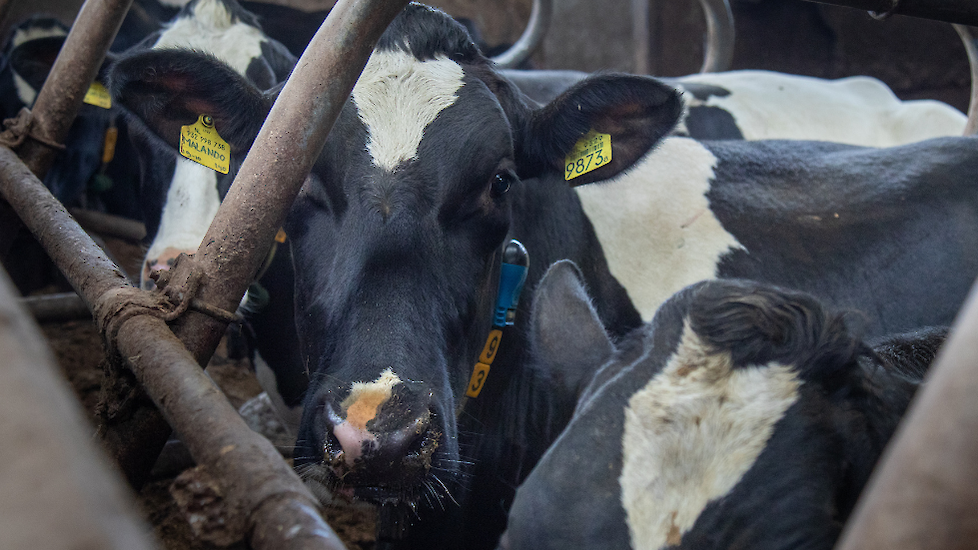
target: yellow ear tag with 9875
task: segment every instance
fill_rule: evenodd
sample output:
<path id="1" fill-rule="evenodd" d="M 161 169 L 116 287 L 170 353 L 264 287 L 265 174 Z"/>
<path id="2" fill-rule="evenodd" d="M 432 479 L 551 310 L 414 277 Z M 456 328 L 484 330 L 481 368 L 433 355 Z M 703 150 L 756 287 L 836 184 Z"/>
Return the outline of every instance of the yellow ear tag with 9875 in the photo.
<path id="1" fill-rule="evenodd" d="M 592 129 L 577 142 L 565 158 L 565 182 L 608 164 L 612 159 L 611 135 L 597 132 Z"/>
<path id="2" fill-rule="evenodd" d="M 111 109 L 111 95 L 105 86 L 98 82 L 93 82 L 83 98 L 83 102 L 92 105 L 106 109 Z"/>
<path id="3" fill-rule="evenodd" d="M 179 151 L 181 155 L 202 165 L 224 174 L 229 173 L 230 161 L 229 145 L 217 134 L 212 117 L 205 115 L 200 115 L 197 122 L 192 125 L 181 127 L 180 144 Z"/>

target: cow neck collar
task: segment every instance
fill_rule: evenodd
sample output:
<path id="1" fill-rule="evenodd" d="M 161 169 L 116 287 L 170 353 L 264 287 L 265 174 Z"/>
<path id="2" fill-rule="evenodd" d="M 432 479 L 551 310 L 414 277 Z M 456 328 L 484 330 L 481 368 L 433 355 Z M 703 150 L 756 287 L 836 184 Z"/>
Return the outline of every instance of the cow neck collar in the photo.
<path id="1" fill-rule="evenodd" d="M 499 350 L 504 329 L 514 324 L 519 300 L 527 275 L 529 258 L 526 249 L 518 240 L 508 238 L 503 248 L 495 302 L 492 314 L 491 329 L 478 359 L 473 368 L 465 393 L 456 409 L 456 417 L 460 416 L 469 398 L 476 399 L 481 392 L 488 378 L 490 368 Z"/>

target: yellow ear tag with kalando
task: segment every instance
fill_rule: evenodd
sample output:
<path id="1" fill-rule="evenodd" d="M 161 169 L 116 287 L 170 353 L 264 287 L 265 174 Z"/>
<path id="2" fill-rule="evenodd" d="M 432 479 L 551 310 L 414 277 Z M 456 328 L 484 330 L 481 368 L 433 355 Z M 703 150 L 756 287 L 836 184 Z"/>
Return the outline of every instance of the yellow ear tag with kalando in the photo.
<path id="1" fill-rule="evenodd" d="M 111 109 L 111 97 L 109 92 L 105 86 L 97 82 L 93 82 L 87 91 L 82 102 L 106 109 Z"/>
<path id="2" fill-rule="evenodd" d="M 592 129 L 577 142 L 565 158 L 565 182 L 594 170 L 609 163 L 612 159 L 611 135 L 597 132 Z"/>
<path id="3" fill-rule="evenodd" d="M 229 173 L 230 161 L 229 145 L 217 134 L 212 117 L 205 115 L 200 115 L 196 124 L 181 127 L 180 144 L 179 151 L 181 155 L 202 165 L 224 174 Z"/>

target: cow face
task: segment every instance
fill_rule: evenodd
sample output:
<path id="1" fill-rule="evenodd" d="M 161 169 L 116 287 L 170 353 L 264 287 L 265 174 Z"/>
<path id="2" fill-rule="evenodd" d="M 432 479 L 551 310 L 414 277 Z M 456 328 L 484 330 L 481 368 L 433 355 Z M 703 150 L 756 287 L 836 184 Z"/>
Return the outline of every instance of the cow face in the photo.
<path id="1" fill-rule="evenodd" d="M 155 129 L 139 124 L 134 128 L 134 140 L 140 155 L 143 215 L 150 243 L 141 274 L 141 283 L 144 288 L 153 288 L 149 275 L 154 271 L 169 268 L 180 253 L 193 254 L 197 249 L 233 179 L 240 157 L 232 157 L 228 174 L 223 174 L 183 157 L 155 136 Z M 195 0 L 186 5 L 162 30 L 154 33 L 132 48 L 130 53 L 151 50 L 158 52 L 174 53 L 178 50 L 191 50 L 211 55 L 222 61 L 222 71 L 213 77 L 220 79 L 227 70 L 247 79 L 256 89 L 268 90 L 284 80 L 294 64 L 295 58 L 280 44 L 264 34 L 254 15 L 246 11 L 234 0 Z M 140 96 L 124 103 L 131 106 L 147 98 Z M 179 135 L 180 127 L 166 129 Z M 193 59 L 179 58 L 192 66 Z M 197 115 L 210 115 L 200 111 Z"/>
<path id="2" fill-rule="evenodd" d="M 580 84 L 541 109 L 531 111 L 508 81 L 498 75 L 457 24 L 441 12 L 413 3 L 394 21 L 372 55 L 291 212 L 288 227 L 296 273 L 296 322 L 311 379 L 295 461 L 331 486 L 338 485 L 373 501 L 414 503 L 430 494 L 441 501 L 448 485 L 461 475 L 457 418 L 472 369 L 488 336 L 499 268 L 499 251 L 508 235 L 528 243 L 532 267 L 528 288 L 551 260 L 569 256 L 590 264 L 585 272 L 607 279 L 594 284 L 619 298 L 632 318 L 637 316 L 602 262 L 600 249 L 572 190 L 563 180 L 566 155 L 589 129 L 611 135 L 612 161 L 573 182 L 592 182 L 627 169 L 676 123 L 681 107 L 675 91 L 648 78 L 605 75 Z M 113 89 L 163 136 L 176 136 L 175 129 L 206 110 L 236 152 L 248 148 L 268 110 L 271 99 L 213 59 L 197 57 L 193 68 L 174 52 L 152 52 L 121 62 Z M 519 329 L 505 338 L 496 364 L 499 382 L 479 399 L 497 408 L 511 382 L 504 368 L 518 374 L 521 353 Z M 151 99 L 138 97 L 152 88 Z"/>
<path id="3" fill-rule="evenodd" d="M 609 343 L 594 347 L 605 335 L 597 315 L 581 315 L 590 307 L 581 280 L 566 262 L 555 265 L 541 283 L 536 296 L 532 344 L 538 369 L 559 373 L 589 353 L 596 369 L 579 402 L 573 418 L 518 490 L 499 549 L 548 548 L 694 548 L 711 547 L 794 548 L 801 539 L 814 547 L 831 548 L 871 469 L 916 388 L 916 378 L 904 374 L 924 366 L 897 365 L 909 346 L 930 349 L 944 337 L 941 330 L 887 340 L 887 347 L 902 348 L 881 358 L 848 330 L 843 316 L 827 312 L 814 297 L 756 282 L 729 280 L 701 282 L 678 293 L 660 307 L 652 322 L 612 350 Z M 930 350 L 919 355 L 925 363 L 934 357 Z M 778 514 L 758 514 L 757 510 L 777 510 Z"/>

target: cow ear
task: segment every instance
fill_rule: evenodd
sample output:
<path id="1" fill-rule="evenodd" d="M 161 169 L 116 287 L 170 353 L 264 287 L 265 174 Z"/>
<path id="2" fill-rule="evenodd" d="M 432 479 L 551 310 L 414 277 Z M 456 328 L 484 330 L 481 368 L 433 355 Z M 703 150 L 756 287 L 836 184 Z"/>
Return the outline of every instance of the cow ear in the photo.
<path id="1" fill-rule="evenodd" d="M 562 260 L 551 266 L 537 287 L 532 310 L 530 339 L 532 351 L 537 364 L 553 382 L 562 395 L 576 401 L 581 391 L 590 380 L 591 375 L 611 357 L 614 348 L 593 306 L 582 281 L 582 276 L 576 265 L 568 260 Z"/>
<path id="2" fill-rule="evenodd" d="M 610 136 L 612 159 L 609 163 L 569 180 L 570 184 L 577 185 L 608 179 L 629 168 L 675 127 L 682 113 L 681 94 L 675 89 L 649 77 L 629 75 L 604 74 L 590 77 L 573 86 L 550 103 L 531 114 L 518 145 L 518 160 L 521 177 L 535 177 L 554 171 L 563 174 L 568 155 L 576 143 L 591 130 Z"/>
<path id="3" fill-rule="evenodd" d="M 42 87 L 55 61 L 66 38 L 65 36 L 51 36 L 27 41 L 13 49 L 9 56 L 10 66 L 14 73 L 21 77 L 33 90 L 36 94 Z"/>
<path id="4" fill-rule="evenodd" d="M 212 117 L 218 134 L 229 144 L 233 153 L 245 152 L 251 146 L 273 103 L 279 87 L 265 94 L 231 68 L 213 56 L 188 50 L 161 49 L 138 52 L 119 58 L 110 70 L 110 88 L 115 102 L 134 115 L 154 133 L 177 150 L 182 126 L 194 124 L 202 114 Z"/>

